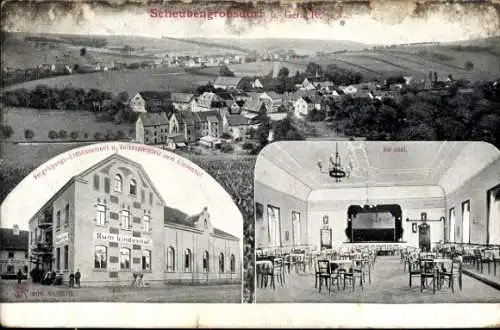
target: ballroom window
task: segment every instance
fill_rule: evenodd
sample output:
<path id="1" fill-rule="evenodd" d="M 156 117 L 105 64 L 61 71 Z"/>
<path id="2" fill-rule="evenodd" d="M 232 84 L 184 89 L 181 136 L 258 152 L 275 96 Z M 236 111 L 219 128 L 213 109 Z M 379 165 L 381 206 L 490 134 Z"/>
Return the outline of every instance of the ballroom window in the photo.
<path id="1" fill-rule="evenodd" d="M 192 254 L 190 249 L 186 249 L 185 251 L 184 258 L 184 268 L 185 272 L 192 272 Z"/>
<path id="2" fill-rule="evenodd" d="M 268 220 L 269 240 L 269 244 L 272 248 L 273 247 L 281 246 L 280 225 L 280 209 L 276 207 L 269 205 L 268 206 L 267 210 L 268 212 Z"/>
<path id="3" fill-rule="evenodd" d="M 59 209 L 56 214 L 56 228 L 59 228 L 61 225 L 61 212 Z"/>
<path id="4" fill-rule="evenodd" d="M 93 184 L 94 190 L 99 190 L 99 175 L 95 174 L 93 177 Z"/>
<path id="5" fill-rule="evenodd" d="M 462 203 L 462 223 L 463 227 L 462 232 L 462 243 L 470 243 L 470 201 L 466 201 Z"/>
<path id="6" fill-rule="evenodd" d="M 105 179 L 104 177 L 104 187 L 105 193 L 109 193 L 110 191 L 110 180 L 107 176 Z"/>
<path id="7" fill-rule="evenodd" d="M 205 272 L 209 272 L 209 255 L 208 251 L 204 251 L 203 256 L 203 271 Z"/>
<path id="8" fill-rule="evenodd" d="M 143 231 L 147 233 L 151 231 L 151 219 L 150 215 L 146 215 L 146 213 L 143 217 Z"/>
<path id="9" fill-rule="evenodd" d="M 146 271 L 151 271 L 151 251 L 147 250 L 145 250 L 143 251 L 142 260 L 142 269 Z"/>
<path id="10" fill-rule="evenodd" d="M 224 273 L 224 255 L 222 252 L 219 256 L 219 271 L 220 273 Z"/>
<path id="11" fill-rule="evenodd" d="M 130 229 L 131 225 L 130 220 L 130 212 L 127 210 L 122 210 L 121 213 L 121 228 L 126 229 Z"/>
<path id="12" fill-rule="evenodd" d="M 130 249 L 126 248 L 121 248 L 120 251 L 120 269 L 124 270 L 129 269 L 130 269 Z"/>
<path id="13" fill-rule="evenodd" d="M 235 255 L 233 254 L 231 254 L 230 261 L 230 269 L 231 273 L 235 273 L 236 269 L 236 264 Z"/>
<path id="14" fill-rule="evenodd" d="M 175 270 L 175 249 L 171 246 L 169 246 L 167 250 L 166 270 L 168 272 L 174 272 Z"/>
<path id="15" fill-rule="evenodd" d="M 301 243 L 300 236 L 301 238 L 300 225 L 300 213 L 293 211 L 292 212 L 292 226 L 293 230 L 292 232 L 293 244 L 296 245 L 300 245 Z"/>
<path id="16" fill-rule="evenodd" d="M 106 209 L 105 205 L 99 204 L 97 205 L 96 214 L 96 221 L 97 225 L 105 225 L 106 221 Z"/>
<path id="17" fill-rule="evenodd" d="M 137 193 L 137 186 L 136 181 L 132 179 L 130 183 L 130 189 L 129 193 L 132 195 L 136 195 Z"/>
<path id="18" fill-rule="evenodd" d="M 455 242 L 456 220 L 455 208 L 451 208 L 449 211 L 449 242 Z"/>
<path id="19" fill-rule="evenodd" d="M 114 191 L 121 192 L 122 192 L 122 182 L 123 184 L 122 178 L 120 174 L 116 174 L 115 176 L 114 187 Z"/>
<path id="20" fill-rule="evenodd" d="M 69 224 L 69 216 L 70 208 L 69 204 L 66 204 L 65 209 L 65 213 L 64 217 L 65 215 L 64 224 L 65 226 Z"/>
<path id="21" fill-rule="evenodd" d="M 95 247 L 95 263 L 94 267 L 100 269 L 105 269 L 107 266 L 107 247 L 99 245 Z"/>

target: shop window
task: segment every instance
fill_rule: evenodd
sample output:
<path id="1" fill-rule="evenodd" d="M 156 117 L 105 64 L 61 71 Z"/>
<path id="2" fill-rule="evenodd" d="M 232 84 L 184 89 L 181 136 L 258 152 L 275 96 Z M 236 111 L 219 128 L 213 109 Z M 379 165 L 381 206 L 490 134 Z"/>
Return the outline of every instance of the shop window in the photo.
<path id="1" fill-rule="evenodd" d="M 124 229 L 129 229 L 131 228 L 130 217 L 130 212 L 127 210 L 122 210 L 121 213 L 121 228 Z"/>
<path id="2" fill-rule="evenodd" d="M 142 260 L 142 269 L 146 271 L 151 271 L 151 251 L 147 250 L 145 250 L 143 251 Z"/>
<path id="3" fill-rule="evenodd" d="M 235 273 L 236 267 L 235 255 L 233 254 L 231 254 L 230 261 L 230 269 L 231 273 Z"/>
<path id="4" fill-rule="evenodd" d="M 59 270 L 60 268 L 60 248 L 56 248 L 56 269 Z"/>
<path id="5" fill-rule="evenodd" d="M 120 251 L 120 269 L 124 270 L 129 269 L 130 269 L 130 249 L 126 248 L 121 248 Z"/>
<path id="6" fill-rule="evenodd" d="M 105 225 L 106 221 L 106 209 L 105 205 L 99 204 L 97 205 L 96 216 L 96 221 L 97 225 Z"/>
<path id="7" fill-rule="evenodd" d="M 208 251 L 205 251 L 203 255 L 203 271 L 205 272 L 209 272 L 209 255 Z"/>
<path id="8" fill-rule="evenodd" d="M 222 252 L 219 256 L 219 271 L 220 273 L 224 273 L 224 255 Z"/>
<path id="9" fill-rule="evenodd" d="M 135 196 L 137 193 L 137 186 L 136 181 L 132 179 L 130 185 L 130 194 Z"/>
<path id="10" fill-rule="evenodd" d="M 184 268 L 185 272 L 192 272 L 192 254 L 190 249 L 186 249 L 185 251 L 184 258 Z"/>
<path id="11" fill-rule="evenodd" d="M 98 245 L 100 246 L 95 246 L 95 263 L 94 267 L 98 269 L 106 269 L 107 265 L 107 247 Z"/>
<path id="12" fill-rule="evenodd" d="M 145 214 L 143 217 L 143 231 L 147 233 L 149 233 L 151 230 L 151 218 L 150 216 Z"/>
<path id="13" fill-rule="evenodd" d="M 115 177 L 114 186 L 114 190 L 118 192 L 121 192 L 122 190 L 122 182 L 123 184 L 122 178 L 120 174 L 116 174 Z"/>
<path id="14" fill-rule="evenodd" d="M 175 249 L 171 246 L 169 246 L 167 250 L 166 271 L 169 272 L 174 272 L 175 270 Z"/>
<path id="15" fill-rule="evenodd" d="M 24 266 L 24 273 L 28 273 L 28 266 Z"/>
<path id="16" fill-rule="evenodd" d="M 12 265 L 7 265 L 7 273 L 14 273 L 14 266 Z"/>
<path id="17" fill-rule="evenodd" d="M 99 190 L 99 175 L 95 174 L 93 177 L 93 184 L 94 190 Z"/>
<path id="18" fill-rule="evenodd" d="M 66 245 L 64 247 L 64 269 L 67 270 L 69 269 L 69 247 L 70 246 Z"/>

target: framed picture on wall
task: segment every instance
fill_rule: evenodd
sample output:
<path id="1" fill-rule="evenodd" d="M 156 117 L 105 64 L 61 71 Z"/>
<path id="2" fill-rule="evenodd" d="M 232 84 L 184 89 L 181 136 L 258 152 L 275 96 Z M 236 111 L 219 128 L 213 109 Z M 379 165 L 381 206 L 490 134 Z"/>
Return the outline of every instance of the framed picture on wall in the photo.
<path id="1" fill-rule="evenodd" d="M 412 223 L 412 233 L 417 233 L 417 223 Z"/>
<path id="2" fill-rule="evenodd" d="M 332 230 L 330 229 L 321 229 L 321 238 L 320 242 L 321 244 L 321 248 L 325 248 L 329 249 L 332 248 Z"/>

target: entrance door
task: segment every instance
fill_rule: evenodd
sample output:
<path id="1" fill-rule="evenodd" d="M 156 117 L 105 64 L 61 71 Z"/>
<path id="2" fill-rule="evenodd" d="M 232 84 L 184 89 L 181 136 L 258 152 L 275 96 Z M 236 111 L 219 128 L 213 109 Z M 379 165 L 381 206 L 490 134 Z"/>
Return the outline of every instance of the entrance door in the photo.
<path id="1" fill-rule="evenodd" d="M 431 246 L 430 241 L 430 226 L 427 224 L 421 224 L 419 227 L 419 248 L 423 251 L 430 251 Z"/>

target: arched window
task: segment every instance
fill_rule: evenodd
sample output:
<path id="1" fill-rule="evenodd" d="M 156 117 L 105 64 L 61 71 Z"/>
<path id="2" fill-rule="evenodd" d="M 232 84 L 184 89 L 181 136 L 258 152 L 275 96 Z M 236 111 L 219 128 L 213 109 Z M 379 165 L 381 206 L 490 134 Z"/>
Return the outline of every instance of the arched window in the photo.
<path id="1" fill-rule="evenodd" d="M 185 252 L 184 257 L 184 266 L 185 272 L 192 272 L 192 254 L 190 249 L 186 249 Z"/>
<path id="2" fill-rule="evenodd" d="M 174 272 L 175 270 L 175 249 L 171 246 L 169 246 L 167 250 L 167 258 L 166 263 L 167 261 L 166 270 L 168 272 Z"/>
<path id="3" fill-rule="evenodd" d="M 230 269 L 231 273 L 234 273 L 236 268 L 235 257 L 235 256 L 233 253 L 230 258 Z"/>
<path id="4" fill-rule="evenodd" d="M 220 273 L 224 273 L 224 255 L 222 252 L 219 256 L 219 271 Z"/>
<path id="5" fill-rule="evenodd" d="M 205 251 L 203 254 L 203 271 L 205 272 L 209 272 L 209 255 L 208 251 Z"/>
<path id="6" fill-rule="evenodd" d="M 116 174 L 115 177 L 114 186 L 114 190 L 118 192 L 122 192 L 122 178 L 120 174 Z"/>
<path id="7" fill-rule="evenodd" d="M 126 248 L 121 248 L 120 251 L 120 269 L 130 269 L 130 249 Z"/>
<path id="8" fill-rule="evenodd" d="M 137 190 L 137 186 L 136 181 L 132 179 L 130 183 L 130 194 L 132 195 L 136 195 Z"/>
<path id="9" fill-rule="evenodd" d="M 95 247 L 95 263 L 94 267 L 100 269 L 105 269 L 107 265 L 107 248 L 108 247 L 99 245 Z"/>

